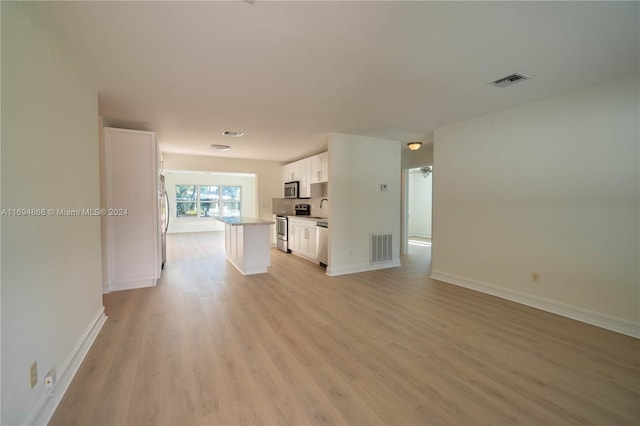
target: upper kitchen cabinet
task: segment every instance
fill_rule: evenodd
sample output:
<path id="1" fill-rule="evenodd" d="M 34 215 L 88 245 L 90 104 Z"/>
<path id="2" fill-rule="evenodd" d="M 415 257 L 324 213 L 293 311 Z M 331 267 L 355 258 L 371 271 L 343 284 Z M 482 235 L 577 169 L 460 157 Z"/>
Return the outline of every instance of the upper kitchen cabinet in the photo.
<path id="1" fill-rule="evenodd" d="M 290 182 L 295 181 L 300 179 L 296 179 L 295 167 L 295 163 L 290 163 L 292 164 L 287 164 L 282 167 L 282 183 Z"/>
<path id="2" fill-rule="evenodd" d="M 159 200 L 160 156 L 155 132 L 110 128 L 104 128 L 104 188 L 106 192 L 103 221 L 105 228 L 105 240 L 102 247 L 106 252 L 106 275 L 105 292 L 109 291 L 154 286 L 161 273 L 161 232 L 159 220 Z"/>
<path id="3" fill-rule="evenodd" d="M 311 169 L 310 158 L 301 160 L 282 166 L 282 183 L 294 181 L 299 181 L 299 191 L 298 198 L 309 198 L 311 193 L 310 189 L 311 179 Z"/>
<path id="4" fill-rule="evenodd" d="M 324 152 L 322 153 L 311 157 L 311 183 L 320 183 L 327 182 L 328 178 L 328 152 Z"/>
<path id="5" fill-rule="evenodd" d="M 309 198 L 311 193 L 310 188 L 310 176 L 311 170 L 310 159 L 304 159 L 295 163 L 299 172 L 299 176 L 300 188 L 299 198 Z"/>
<path id="6" fill-rule="evenodd" d="M 293 181 L 299 181 L 299 198 L 307 198 L 311 197 L 311 184 L 318 183 L 327 182 L 328 178 L 328 151 L 315 156 L 307 158 L 282 166 L 282 179 L 283 183 Z"/>

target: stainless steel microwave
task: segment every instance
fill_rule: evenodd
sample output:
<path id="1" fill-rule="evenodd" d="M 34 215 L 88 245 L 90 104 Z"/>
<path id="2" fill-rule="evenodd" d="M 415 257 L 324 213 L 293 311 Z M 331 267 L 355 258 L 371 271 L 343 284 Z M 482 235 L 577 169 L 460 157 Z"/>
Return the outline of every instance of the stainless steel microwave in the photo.
<path id="1" fill-rule="evenodd" d="M 284 185 L 284 198 L 298 198 L 299 192 L 299 181 L 292 181 L 290 182 L 286 182 Z"/>

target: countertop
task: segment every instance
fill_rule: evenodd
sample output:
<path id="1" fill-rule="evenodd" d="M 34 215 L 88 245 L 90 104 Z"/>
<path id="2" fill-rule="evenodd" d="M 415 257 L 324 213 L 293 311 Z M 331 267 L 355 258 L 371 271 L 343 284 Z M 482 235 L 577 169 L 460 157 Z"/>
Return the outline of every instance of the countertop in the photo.
<path id="1" fill-rule="evenodd" d="M 314 221 L 329 222 L 329 218 L 328 217 L 308 216 L 302 215 L 298 216 L 294 215 L 288 215 L 287 217 L 291 219 L 298 219 Z"/>
<path id="2" fill-rule="evenodd" d="M 266 225 L 275 223 L 274 221 L 264 220 L 256 218 L 250 217 L 224 217 L 220 218 L 217 218 L 217 220 L 229 225 L 234 226 L 260 225 Z"/>

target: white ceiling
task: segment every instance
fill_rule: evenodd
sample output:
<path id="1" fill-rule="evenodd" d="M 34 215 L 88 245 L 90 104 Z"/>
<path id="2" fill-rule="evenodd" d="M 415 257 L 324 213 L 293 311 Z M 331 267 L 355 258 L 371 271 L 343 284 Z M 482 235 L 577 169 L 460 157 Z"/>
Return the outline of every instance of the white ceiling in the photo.
<path id="1" fill-rule="evenodd" d="M 638 73 L 640 60 L 639 2 L 268 2 L 256 0 L 254 4 L 240 1 L 226 2 L 44 2 L 36 5 L 78 63 L 92 76 L 99 92 L 99 111 L 112 125 L 158 130 L 163 152 L 288 161 L 326 149 L 327 133 L 333 131 L 398 140 L 428 140 L 434 128 L 585 86 Z M 527 73 L 532 79 L 503 90 L 486 83 L 515 72 Z M 231 144 L 232 150 L 223 153 L 209 149 L 210 144 Z M 221 135 L 224 130 L 241 130 L 246 136 L 232 139 Z"/>

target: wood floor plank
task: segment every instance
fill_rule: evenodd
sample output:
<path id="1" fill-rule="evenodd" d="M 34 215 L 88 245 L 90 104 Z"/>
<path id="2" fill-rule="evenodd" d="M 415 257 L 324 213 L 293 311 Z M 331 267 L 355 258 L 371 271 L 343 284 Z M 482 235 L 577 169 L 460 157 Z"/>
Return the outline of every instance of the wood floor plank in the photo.
<path id="1" fill-rule="evenodd" d="M 421 247 L 402 258 L 403 267 L 329 278 L 322 268 L 298 257 L 272 250 L 270 273 L 244 277 L 224 259 L 223 233 L 169 234 L 167 263 L 157 287 L 112 293 L 103 297 L 108 319 L 49 424 L 56 425 L 308 425 L 327 424 L 376 425 L 547 424 L 639 425 L 640 421 L 640 341 L 602 329 L 474 291 L 429 279 L 429 247 Z"/>

